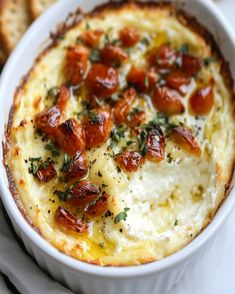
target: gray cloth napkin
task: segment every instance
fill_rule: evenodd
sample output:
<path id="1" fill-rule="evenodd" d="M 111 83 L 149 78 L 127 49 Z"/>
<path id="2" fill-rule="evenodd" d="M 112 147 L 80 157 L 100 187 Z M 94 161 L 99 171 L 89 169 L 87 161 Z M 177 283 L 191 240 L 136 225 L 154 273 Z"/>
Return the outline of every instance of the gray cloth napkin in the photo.
<path id="1" fill-rule="evenodd" d="M 53 280 L 41 270 L 38 266 L 24 250 L 20 246 L 16 240 L 16 237 L 5 217 L 3 213 L 3 208 L 0 202 L 0 271 L 8 277 L 9 279 L 15 286 L 20 293 L 25 294 L 72 294 L 72 292 Z M 7 288 L 3 279 L 0 274 L 0 294 L 6 294 L 11 293 Z"/>

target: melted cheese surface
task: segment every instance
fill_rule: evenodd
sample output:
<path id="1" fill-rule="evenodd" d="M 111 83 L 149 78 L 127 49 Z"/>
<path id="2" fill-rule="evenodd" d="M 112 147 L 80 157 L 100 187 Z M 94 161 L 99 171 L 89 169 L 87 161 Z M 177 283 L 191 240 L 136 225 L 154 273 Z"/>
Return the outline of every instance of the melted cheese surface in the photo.
<path id="1" fill-rule="evenodd" d="M 130 138 L 128 134 L 109 151 L 110 140 L 101 146 L 87 152 L 89 162 L 93 162 L 88 178 L 95 184 L 99 186 L 105 185 L 105 190 L 111 197 L 109 201 L 109 211 L 113 214 L 107 217 L 101 216 L 88 221 L 89 228 L 87 235 L 62 230 L 54 221 L 54 214 L 60 202 L 57 196 L 52 193 L 56 189 L 65 189 L 58 177 L 44 184 L 39 183 L 28 171 L 30 157 L 41 157 L 45 159 L 51 155 L 50 151 L 45 150 L 45 143 L 35 131 L 33 120 L 35 115 L 52 104 L 47 97 L 48 89 L 62 84 L 65 79 L 63 72 L 64 62 L 67 46 L 74 44 L 81 33 L 87 30 L 88 23 L 90 29 L 102 28 L 110 39 L 116 39 L 120 30 L 128 25 L 138 28 L 142 38 L 148 38 L 150 45 L 140 42 L 129 52 L 129 59 L 119 69 L 120 88 L 126 87 L 126 76 L 132 64 L 143 68 L 146 64 L 145 51 L 168 42 L 174 48 L 178 48 L 187 43 L 191 54 L 203 58 L 211 57 L 211 49 L 202 38 L 179 21 L 174 13 L 167 8 L 145 8 L 131 7 L 127 5 L 118 10 L 112 9 L 100 12 L 94 16 L 87 16 L 77 25 L 68 31 L 58 44 L 46 52 L 34 66 L 26 83 L 16 96 L 13 123 L 11 128 L 10 147 L 7 157 L 7 163 L 15 180 L 16 187 L 27 216 L 40 231 L 43 237 L 54 246 L 65 253 L 81 260 L 102 265 L 135 265 L 161 259 L 179 250 L 195 238 L 210 221 L 225 194 L 225 186 L 228 182 L 231 174 L 234 155 L 234 125 L 232 99 L 220 72 L 220 61 L 213 62 L 199 72 L 197 82 L 192 81 L 188 88 L 188 94 L 182 99 L 186 110 L 183 114 L 172 116 L 172 121 L 176 123 L 181 122 L 194 130 L 202 150 L 201 157 L 191 156 L 167 138 L 165 159 L 158 163 L 146 161 L 137 172 L 131 174 L 117 169 L 115 161 L 110 155 L 118 153 Z M 214 90 L 215 102 L 212 110 L 207 116 L 199 117 L 191 116 L 188 104 L 189 98 L 200 83 L 205 86 L 212 76 L 214 80 Z M 63 120 L 74 117 L 82 110 L 82 101 L 85 95 L 84 91 L 71 91 L 71 98 Z M 149 122 L 157 113 L 149 98 L 142 95 L 137 103 L 145 110 Z M 59 156 L 54 159 L 57 172 L 60 176 L 64 153 L 61 151 Z M 113 218 L 126 208 L 127 219 L 115 224 Z M 27 121 L 24 126 L 20 125 L 23 120 Z"/>

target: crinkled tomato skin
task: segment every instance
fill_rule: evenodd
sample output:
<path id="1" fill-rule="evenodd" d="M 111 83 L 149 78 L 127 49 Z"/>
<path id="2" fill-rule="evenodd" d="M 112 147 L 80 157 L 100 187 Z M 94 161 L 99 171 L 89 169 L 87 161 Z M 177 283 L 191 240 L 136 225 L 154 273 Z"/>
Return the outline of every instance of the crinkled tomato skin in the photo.
<path id="1" fill-rule="evenodd" d="M 181 147 L 189 153 L 196 156 L 200 156 L 201 154 L 201 150 L 199 145 L 196 139 L 192 133 L 191 132 L 191 131 L 184 127 L 180 126 L 176 127 L 172 130 L 171 137 L 175 143 Z"/>
<path id="2" fill-rule="evenodd" d="M 128 56 L 126 52 L 121 48 L 117 46 L 111 45 L 106 45 L 101 51 L 101 59 L 104 64 L 112 66 L 117 66 L 121 65 L 122 62 L 126 60 Z"/>
<path id="3" fill-rule="evenodd" d="M 61 116 L 61 112 L 58 106 L 53 106 L 41 112 L 35 116 L 35 122 L 36 128 L 44 132 L 48 135 L 50 136 L 54 135 L 56 129 L 60 122 Z"/>
<path id="4" fill-rule="evenodd" d="M 138 43 L 140 39 L 140 35 L 138 31 L 135 27 L 124 27 L 120 32 L 120 38 L 123 46 L 126 47 L 132 47 L 136 45 L 136 43 Z"/>
<path id="5" fill-rule="evenodd" d="M 71 213 L 66 209 L 60 206 L 59 206 L 56 211 L 55 214 L 55 220 L 59 225 L 68 230 L 74 231 L 79 233 L 83 233 L 87 231 L 88 227 L 83 221 L 77 218 Z"/>
<path id="6" fill-rule="evenodd" d="M 146 139 L 146 143 L 147 149 L 146 158 L 151 161 L 156 162 L 162 161 L 164 159 L 165 151 L 165 138 L 163 133 L 161 129 L 159 128 L 157 128 L 150 131 L 149 131 Z"/>
<path id="7" fill-rule="evenodd" d="M 78 151 L 72 160 L 71 164 L 70 162 L 69 168 L 65 175 L 65 176 L 67 180 L 76 179 L 80 179 L 86 175 L 88 171 L 88 165 L 86 157 L 84 152 L 80 151 Z"/>
<path id="8" fill-rule="evenodd" d="M 67 52 L 65 60 L 64 74 L 67 81 L 69 81 L 72 85 L 76 85 L 80 83 L 83 79 L 87 70 L 88 66 L 88 62 L 89 54 L 88 50 L 83 46 L 81 45 L 77 45 L 75 46 L 70 46 L 67 50 Z"/>
<path id="9" fill-rule="evenodd" d="M 59 147 L 71 156 L 75 156 L 78 150 L 79 151 L 83 151 L 85 148 L 85 142 L 84 131 L 82 125 L 79 121 L 74 118 L 67 120 L 60 125 L 57 129 L 54 137 Z"/>
<path id="10" fill-rule="evenodd" d="M 82 180 L 84 181 L 81 181 L 76 184 L 75 185 L 70 192 L 70 198 L 66 201 L 74 207 L 80 208 L 84 209 L 88 204 L 96 199 L 100 195 L 100 191 L 97 186 L 86 180 Z"/>
<path id="11" fill-rule="evenodd" d="M 88 148 L 93 148 L 97 147 L 106 142 L 109 138 L 111 133 L 112 127 L 112 119 L 109 111 L 104 109 L 95 109 L 97 110 L 92 110 L 92 112 L 94 116 L 93 121 L 89 114 L 84 118 L 84 120 L 83 125 L 85 134 L 86 146 Z"/>
<path id="12" fill-rule="evenodd" d="M 130 113 L 132 105 L 137 94 L 134 88 L 128 88 L 123 94 L 121 99 L 117 101 L 114 107 L 114 111 L 113 112 L 115 123 L 118 124 L 118 125 L 123 123 L 126 122 L 128 114 Z"/>
<path id="13" fill-rule="evenodd" d="M 209 86 L 202 88 L 201 88 L 194 93 L 191 97 L 189 101 L 190 102 L 190 106 L 193 112 L 198 115 L 204 115 L 208 114 L 211 110 L 214 104 L 214 99 L 213 86 L 209 85 Z"/>
<path id="14" fill-rule="evenodd" d="M 140 166 L 144 163 L 144 159 L 140 153 L 136 151 L 123 151 L 123 152 L 117 155 L 115 159 L 115 160 L 119 167 L 120 167 L 126 171 L 129 172 L 136 172 Z"/>
<path id="15" fill-rule="evenodd" d="M 185 73 L 192 76 L 193 75 L 197 74 L 199 70 L 200 70 L 202 66 L 202 62 L 199 58 L 184 54 L 183 53 L 182 60 L 182 68 Z"/>
<path id="16" fill-rule="evenodd" d="M 85 207 L 85 212 L 86 212 L 88 216 L 93 217 L 100 216 L 104 214 L 107 211 L 108 207 L 108 201 L 109 195 L 106 193 L 102 193 L 102 195 L 97 199 L 99 200 L 94 201 L 94 205 L 93 203 L 88 204 L 86 208 Z"/>
<path id="17" fill-rule="evenodd" d="M 57 101 L 57 105 L 61 112 L 65 111 L 67 105 L 70 99 L 70 93 L 69 89 L 65 86 L 61 86 L 60 91 L 59 97 Z"/>
<path id="18" fill-rule="evenodd" d="M 166 82 L 167 86 L 168 86 L 178 91 L 183 94 L 185 93 L 182 90 L 182 86 L 188 85 L 189 84 L 191 80 L 190 76 L 183 72 L 178 70 L 176 70 L 171 72 L 170 72 L 168 76 L 166 78 Z"/>
<path id="19" fill-rule="evenodd" d="M 107 98 L 116 92 L 118 89 L 119 84 L 118 75 L 115 69 L 114 68 L 103 64 L 100 64 L 96 63 L 98 64 L 93 64 L 87 76 L 86 81 L 86 85 L 90 92 L 100 98 Z"/>
<path id="20" fill-rule="evenodd" d="M 128 83 L 132 84 L 137 90 L 143 93 L 149 94 L 155 89 L 156 79 L 157 81 L 155 74 L 146 70 L 142 69 L 138 69 L 137 67 L 133 66 L 132 67 L 128 74 L 127 79 Z"/>
<path id="21" fill-rule="evenodd" d="M 150 65 L 156 67 L 156 69 L 161 70 L 168 70 L 174 66 L 178 57 L 178 54 L 176 50 L 166 45 L 162 45 L 162 46 L 155 48 L 150 52 L 148 59 Z"/>
<path id="22" fill-rule="evenodd" d="M 183 104 L 177 94 L 173 91 L 167 87 L 161 87 L 163 88 L 158 87 L 160 88 L 156 88 L 155 92 L 152 98 L 152 101 L 156 109 L 165 114 L 170 115 L 180 114 L 184 112 L 185 109 Z"/>
<path id="23" fill-rule="evenodd" d="M 102 29 L 98 29 L 94 30 L 91 30 L 84 32 L 82 36 L 82 41 L 83 39 L 84 44 L 90 47 L 97 47 L 99 44 L 100 39 L 103 34 L 104 33 Z"/>
<path id="24" fill-rule="evenodd" d="M 38 170 L 37 171 L 36 175 L 39 181 L 42 182 L 47 182 L 53 178 L 57 175 L 57 173 L 52 163 L 50 163 L 46 166 L 40 166 Z"/>

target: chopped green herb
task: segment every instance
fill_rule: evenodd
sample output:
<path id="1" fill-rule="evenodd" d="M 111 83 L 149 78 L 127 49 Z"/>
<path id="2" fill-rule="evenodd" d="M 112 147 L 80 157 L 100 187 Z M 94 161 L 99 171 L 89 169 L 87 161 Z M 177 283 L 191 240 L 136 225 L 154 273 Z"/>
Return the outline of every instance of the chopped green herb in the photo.
<path id="1" fill-rule="evenodd" d="M 143 156 L 147 154 L 148 150 L 148 148 L 146 144 L 147 134 L 148 134 L 146 129 L 142 129 L 140 133 L 137 137 L 139 144 L 139 148 L 140 152 Z"/>
<path id="2" fill-rule="evenodd" d="M 88 111 L 88 114 L 90 122 L 93 124 L 99 123 L 101 119 L 100 118 L 97 114 L 96 112 L 92 111 Z"/>
<path id="3" fill-rule="evenodd" d="M 76 38 L 76 44 L 79 44 L 77 45 L 82 44 L 83 44 L 83 40 L 81 36 L 80 36 Z"/>
<path id="4" fill-rule="evenodd" d="M 127 216 L 127 211 L 131 210 L 129 209 L 131 208 L 124 208 L 124 211 L 119 213 L 119 214 L 116 215 L 114 219 L 114 223 L 117 224 L 122 220 L 126 221 L 128 214 Z"/>
<path id="5" fill-rule="evenodd" d="M 90 55 L 90 61 L 94 63 L 102 61 L 101 60 L 101 53 L 99 49 L 97 48 L 93 48 Z"/>
<path id="6" fill-rule="evenodd" d="M 60 151 L 58 149 L 53 143 L 49 143 L 45 145 L 45 149 L 51 152 L 52 156 L 56 157 L 60 155 Z"/>
<path id="7" fill-rule="evenodd" d="M 214 57 L 208 57 L 204 59 L 204 65 L 207 66 L 212 63 L 217 61 L 218 60 Z"/>
<path id="8" fill-rule="evenodd" d="M 135 143 L 135 141 L 129 140 L 128 140 L 126 144 L 127 146 L 131 145 Z"/>
<path id="9" fill-rule="evenodd" d="M 143 37 L 140 42 L 145 45 L 148 46 L 150 45 L 150 41 L 149 38 L 145 37 Z"/>
<path id="10" fill-rule="evenodd" d="M 104 102 L 96 97 L 95 98 L 95 102 L 96 102 L 98 106 L 103 106 L 104 104 Z"/>
<path id="11" fill-rule="evenodd" d="M 39 168 L 42 162 L 42 158 L 40 157 L 31 158 L 33 157 L 29 158 L 30 164 L 29 170 L 28 168 L 29 173 L 33 173 L 31 174 L 36 175 Z"/>
<path id="12" fill-rule="evenodd" d="M 60 40 L 64 40 L 65 39 L 65 35 L 60 35 L 59 38 Z"/>
<path id="13" fill-rule="evenodd" d="M 178 220 L 176 219 L 174 223 L 174 226 L 177 226 L 178 224 Z"/>
<path id="14" fill-rule="evenodd" d="M 59 95 L 60 91 L 59 87 L 55 86 L 55 87 L 50 88 L 47 93 L 46 98 L 47 99 L 53 100 L 53 104 L 54 106 L 57 102 Z"/>
<path id="15" fill-rule="evenodd" d="M 87 21 L 86 25 L 86 29 L 90 29 L 90 25 Z"/>
<path id="16" fill-rule="evenodd" d="M 113 39 L 111 42 L 112 45 L 120 45 L 121 43 L 122 42 L 118 39 Z"/>
<path id="17" fill-rule="evenodd" d="M 59 200 L 64 201 L 66 201 L 70 199 L 71 197 L 71 191 L 75 185 L 76 184 L 71 184 L 73 185 L 70 185 L 68 189 L 64 191 L 57 190 L 56 189 L 53 193 L 58 196 Z"/>
<path id="18" fill-rule="evenodd" d="M 125 133 L 127 130 L 127 128 L 125 126 L 121 125 L 119 126 L 118 126 L 112 130 L 111 135 L 111 140 L 116 143 L 118 143 L 123 137 L 124 139 Z"/>
<path id="19" fill-rule="evenodd" d="M 64 172 L 68 172 L 70 165 L 72 161 L 72 160 L 69 155 L 65 153 L 64 155 L 64 159 L 63 164 L 61 168 L 61 171 Z"/>
<path id="20" fill-rule="evenodd" d="M 189 48 L 188 44 L 184 44 L 179 48 L 179 52 L 182 54 L 188 54 L 189 52 Z"/>

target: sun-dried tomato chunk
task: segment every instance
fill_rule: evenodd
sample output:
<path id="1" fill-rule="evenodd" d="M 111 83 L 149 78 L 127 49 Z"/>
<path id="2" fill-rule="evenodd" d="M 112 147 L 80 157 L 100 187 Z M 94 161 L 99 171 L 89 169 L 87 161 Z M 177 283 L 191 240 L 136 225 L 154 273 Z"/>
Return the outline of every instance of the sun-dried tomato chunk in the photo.
<path id="1" fill-rule="evenodd" d="M 166 84 L 170 87 L 178 91 L 182 94 L 185 94 L 185 92 L 182 86 L 185 86 L 189 84 L 191 80 L 190 76 L 183 72 L 178 70 L 174 70 L 176 71 L 172 71 L 166 78 Z"/>
<path id="2" fill-rule="evenodd" d="M 117 91 L 119 83 L 118 76 L 118 75 L 115 69 L 106 65 L 102 64 L 93 64 L 89 72 L 86 80 L 86 84 L 91 93 L 99 97 L 100 98 L 106 98 L 108 97 Z"/>
<path id="3" fill-rule="evenodd" d="M 66 80 L 75 85 L 79 84 L 83 79 L 87 69 L 88 65 L 89 52 L 88 51 L 85 47 L 80 45 L 75 45 L 77 46 L 70 46 L 67 50 L 64 72 Z"/>
<path id="4" fill-rule="evenodd" d="M 146 144 L 145 142 L 147 149 L 146 158 L 151 161 L 158 162 L 164 159 L 165 151 L 165 138 L 163 133 L 161 129 L 159 128 L 155 128 L 157 129 L 153 129 L 148 132 L 146 140 Z"/>
<path id="5" fill-rule="evenodd" d="M 126 47 L 132 47 L 138 43 L 140 39 L 140 35 L 138 31 L 135 27 L 124 27 L 120 32 L 120 38 L 123 46 Z"/>
<path id="6" fill-rule="evenodd" d="M 118 154 L 115 158 L 115 160 L 119 167 L 120 167 L 126 171 L 129 172 L 136 172 L 140 166 L 144 163 L 144 159 L 140 153 L 136 151 L 123 151 L 122 153 Z"/>
<path id="7" fill-rule="evenodd" d="M 57 175 L 57 173 L 54 167 L 53 163 L 48 162 L 44 162 L 46 163 L 40 165 L 37 171 L 36 175 L 39 181 L 42 182 L 47 182 L 53 178 Z"/>
<path id="8" fill-rule="evenodd" d="M 81 151 L 78 151 L 72 160 L 69 166 L 68 170 L 65 175 L 66 179 L 70 180 L 71 179 L 80 179 L 86 175 L 88 170 L 88 164 L 86 158 L 85 153 Z"/>
<path id="9" fill-rule="evenodd" d="M 144 69 L 139 69 L 134 66 L 132 66 L 132 67 L 128 74 L 127 79 L 128 83 L 132 84 L 139 92 L 150 94 L 155 88 L 156 78 L 155 74 Z"/>
<path id="10" fill-rule="evenodd" d="M 81 219 L 79 219 L 76 217 L 66 209 L 60 206 L 59 206 L 56 211 L 55 214 L 55 220 L 59 225 L 68 230 L 74 231 L 79 233 L 83 233 L 87 231 L 88 227 Z"/>
<path id="11" fill-rule="evenodd" d="M 70 99 L 70 93 L 69 89 L 65 86 L 61 86 L 60 91 L 60 93 L 57 101 L 57 105 L 61 112 L 63 112 L 65 109 Z"/>
<path id="12" fill-rule="evenodd" d="M 83 151 L 85 148 L 85 142 L 84 131 L 81 123 L 77 120 L 73 118 L 67 120 L 60 125 L 57 129 L 55 133 L 55 139 L 59 147 L 62 149 L 71 156 L 74 156 L 77 152 L 78 151 Z"/>
<path id="13" fill-rule="evenodd" d="M 84 210 L 88 215 L 92 217 L 99 216 L 103 214 L 107 211 L 108 207 L 108 200 L 109 196 L 108 194 L 104 192 L 93 201 L 88 204 L 85 208 Z"/>
<path id="14" fill-rule="evenodd" d="M 67 202 L 76 207 L 84 209 L 90 202 L 95 201 L 100 194 L 100 192 L 99 188 L 90 182 L 85 180 L 83 181 L 81 181 L 74 186 L 71 190 L 69 194 L 70 196 L 67 201 Z"/>
<path id="15" fill-rule="evenodd" d="M 110 136 L 111 131 L 112 127 L 112 120 L 109 111 L 102 109 L 95 109 L 97 110 L 92 110 L 88 112 L 87 116 L 84 119 L 84 125 L 83 123 L 85 134 L 86 146 L 89 148 L 93 148 L 98 146 L 107 141 Z"/>
<path id="16" fill-rule="evenodd" d="M 138 125 L 144 121 L 146 117 L 144 111 L 140 111 L 136 108 L 132 108 L 132 105 L 134 101 L 137 94 L 134 88 L 129 88 L 123 93 L 123 97 L 117 101 L 114 107 L 114 111 L 113 112 L 115 123 L 119 125 L 123 123 L 127 124 L 128 126 L 133 127 Z"/>
<path id="17" fill-rule="evenodd" d="M 127 53 L 121 48 L 117 46 L 110 45 L 106 45 L 101 51 L 101 59 L 103 63 L 112 66 L 120 66 L 123 61 L 127 59 Z"/>
<path id="18" fill-rule="evenodd" d="M 152 66 L 156 67 L 157 70 L 168 70 L 174 66 L 178 57 L 178 52 L 174 49 L 166 45 L 162 45 L 162 46 L 155 48 L 151 51 L 148 57 L 149 64 Z"/>
<path id="19" fill-rule="evenodd" d="M 157 109 L 161 112 L 170 115 L 180 114 L 184 112 L 184 106 L 181 101 L 176 92 L 166 87 L 161 87 L 163 88 L 157 88 L 152 98 L 153 103 L 156 108 Z"/>
<path id="20" fill-rule="evenodd" d="M 82 34 L 81 38 L 85 45 L 89 46 L 90 47 L 97 47 L 99 44 L 100 39 L 103 34 L 104 33 L 102 29 L 98 29 L 94 30 L 91 30 L 87 31 Z"/>
<path id="21" fill-rule="evenodd" d="M 184 72 L 189 75 L 193 75 L 197 74 L 199 70 L 200 70 L 202 66 L 202 62 L 200 58 L 194 57 L 190 55 L 183 54 L 182 59 L 182 67 Z"/>
<path id="22" fill-rule="evenodd" d="M 179 127 L 176 127 L 172 130 L 171 137 L 175 143 L 181 147 L 186 151 L 196 156 L 200 156 L 201 154 L 201 150 L 199 144 L 194 136 L 191 132 L 191 131 L 184 127 L 180 126 L 177 126 Z"/>
<path id="23" fill-rule="evenodd" d="M 201 88 L 198 90 L 191 96 L 190 101 L 190 105 L 193 112 L 198 115 L 204 115 L 208 114 L 211 110 L 214 104 L 214 99 L 213 86 L 211 85 L 208 86 L 203 88 Z"/>
<path id="24" fill-rule="evenodd" d="M 60 109 L 56 106 L 53 106 L 41 112 L 35 116 L 35 122 L 36 128 L 46 133 L 47 135 L 52 136 L 55 132 L 57 126 L 59 125 L 61 117 L 61 113 Z"/>
<path id="25" fill-rule="evenodd" d="M 114 114 L 114 119 L 116 124 L 121 124 L 127 120 L 127 117 L 131 110 L 131 106 L 137 94 L 134 88 L 128 88 L 123 94 L 121 99 L 116 102 L 114 109 L 113 116 Z"/>

